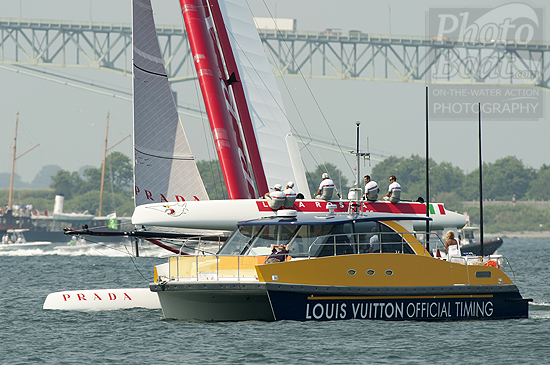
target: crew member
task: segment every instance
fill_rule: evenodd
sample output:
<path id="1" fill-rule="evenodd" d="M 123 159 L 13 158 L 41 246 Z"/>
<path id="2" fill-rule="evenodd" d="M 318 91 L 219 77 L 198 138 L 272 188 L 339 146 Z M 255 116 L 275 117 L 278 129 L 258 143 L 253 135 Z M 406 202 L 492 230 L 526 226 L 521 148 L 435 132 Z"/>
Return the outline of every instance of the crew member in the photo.
<path id="1" fill-rule="evenodd" d="M 330 178 L 329 174 L 327 173 L 323 173 L 322 176 L 322 180 L 319 186 L 319 188 L 315 197 L 315 199 L 318 199 L 329 200 L 332 198 L 334 189 L 334 183 Z"/>
<path id="2" fill-rule="evenodd" d="M 384 201 L 389 201 L 392 203 L 396 203 L 400 201 L 401 189 L 401 187 L 399 183 L 397 183 L 395 174 L 389 177 L 389 181 L 390 185 L 389 185 L 387 194 L 383 198 Z"/>
<path id="3" fill-rule="evenodd" d="M 286 186 L 284 192 L 285 196 L 284 205 L 283 203 L 284 208 L 288 209 L 292 207 L 294 204 L 297 197 L 296 191 L 292 188 L 294 187 L 294 182 L 290 181 L 289 181 Z"/>
<path id="4" fill-rule="evenodd" d="M 380 190 L 376 182 L 371 180 L 370 175 L 365 175 L 364 178 L 365 185 L 365 189 L 364 198 L 370 202 L 375 202 L 378 198 L 378 194 Z"/>
<path id="5" fill-rule="evenodd" d="M 268 200 L 268 204 L 271 209 L 276 210 L 282 207 L 285 201 L 285 194 L 281 191 L 283 187 L 279 184 L 275 184 L 273 188 L 273 191 L 269 193 L 266 193 L 264 197 Z"/>

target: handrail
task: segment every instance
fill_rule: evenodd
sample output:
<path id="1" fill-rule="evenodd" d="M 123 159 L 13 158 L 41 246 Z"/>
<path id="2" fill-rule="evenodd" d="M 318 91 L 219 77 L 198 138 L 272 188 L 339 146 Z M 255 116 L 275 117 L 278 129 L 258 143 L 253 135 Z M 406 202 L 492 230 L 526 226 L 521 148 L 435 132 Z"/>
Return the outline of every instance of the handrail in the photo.
<path id="1" fill-rule="evenodd" d="M 361 245 L 380 245 L 380 253 L 383 253 L 382 247 L 385 246 L 399 244 L 401 245 L 401 253 L 403 253 L 405 245 L 409 243 L 403 238 L 403 234 L 407 234 L 411 232 L 375 232 L 367 233 L 361 232 L 363 233 L 352 233 L 330 234 L 316 237 L 307 250 L 308 258 L 311 258 L 311 248 L 316 245 L 323 246 L 334 245 L 334 256 L 338 255 L 336 248 L 338 246 L 356 246 L 357 250 L 354 254 L 360 254 Z M 379 237 L 379 242 L 361 242 L 360 237 L 369 235 L 375 235 Z M 400 237 L 400 241 L 392 241 L 384 242 L 380 238 L 390 235 L 396 235 L 397 233 Z M 346 237 L 350 239 L 350 242 L 337 243 L 336 240 L 339 237 Z M 332 238 L 333 243 L 318 243 L 319 240 L 323 240 L 325 239 L 329 240 Z M 423 233 L 421 232 L 413 232 L 416 233 Z"/>
<path id="2" fill-rule="evenodd" d="M 197 248 L 195 248 L 195 251 L 200 251 L 200 249 L 201 241 L 214 242 L 210 239 L 207 240 L 203 239 L 203 236 L 192 236 L 194 237 L 189 237 L 185 239 L 179 249 L 179 250 L 178 254 L 181 255 L 183 251 L 184 247 L 190 248 L 192 247 L 186 245 L 190 241 L 198 240 Z M 218 235 L 217 234 L 218 251 L 221 246 L 221 244 L 220 246 L 222 234 Z M 202 254 L 204 255 L 205 250 L 202 250 Z M 213 255 L 217 254 L 217 250 L 216 253 L 212 253 L 212 256 Z M 213 236 L 209 236 L 209 238 L 211 237 Z"/>

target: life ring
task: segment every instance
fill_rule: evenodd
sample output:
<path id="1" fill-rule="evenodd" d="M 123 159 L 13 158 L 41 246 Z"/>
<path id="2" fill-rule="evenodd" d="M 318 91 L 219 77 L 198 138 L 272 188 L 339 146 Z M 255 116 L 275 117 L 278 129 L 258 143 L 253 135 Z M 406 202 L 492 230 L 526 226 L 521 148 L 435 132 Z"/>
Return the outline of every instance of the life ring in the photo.
<path id="1" fill-rule="evenodd" d="M 491 266 L 497 268 L 499 267 L 497 262 L 494 260 L 490 260 L 483 264 L 486 266 Z"/>

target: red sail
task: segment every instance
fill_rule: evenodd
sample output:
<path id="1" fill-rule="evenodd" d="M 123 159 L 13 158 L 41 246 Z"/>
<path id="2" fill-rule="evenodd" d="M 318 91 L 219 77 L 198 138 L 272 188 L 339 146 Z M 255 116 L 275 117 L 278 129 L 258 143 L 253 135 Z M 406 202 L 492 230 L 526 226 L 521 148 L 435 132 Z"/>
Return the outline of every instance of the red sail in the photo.
<path id="1" fill-rule="evenodd" d="M 180 4 L 198 77 L 216 148 L 230 199 L 239 199 L 256 197 L 254 186 L 248 167 L 248 161 L 245 155 L 238 125 L 232 107 L 226 83 L 227 79 L 217 49 L 214 32 L 209 32 L 211 26 L 208 25 L 210 18 L 206 4 L 200 0 L 180 0 Z"/>
<path id="2" fill-rule="evenodd" d="M 235 74 L 237 82 L 231 84 L 235 99 L 246 144 L 258 191 L 262 195 L 269 191 L 254 129 L 244 91 L 239 72 L 225 26 L 222 14 L 217 0 L 209 0 L 211 7 L 211 12 L 217 31 L 223 56 L 228 70 L 228 74 Z"/>

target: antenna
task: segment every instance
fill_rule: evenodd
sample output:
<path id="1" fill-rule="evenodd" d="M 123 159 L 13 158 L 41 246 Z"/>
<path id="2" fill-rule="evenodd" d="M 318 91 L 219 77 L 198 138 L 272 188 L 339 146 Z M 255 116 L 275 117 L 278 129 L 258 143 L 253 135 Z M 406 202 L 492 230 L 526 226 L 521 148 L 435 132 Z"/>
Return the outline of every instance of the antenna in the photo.
<path id="1" fill-rule="evenodd" d="M 357 143 L 356 147 L 356 151 L 349 151 L 349 153 L 356 156 L 356 162 L 357 172 L 355 185 L 357 188 L 360 187 L 361 183 L 360 167 L 359 162 L 359 157 L 368 158 L 370 162 L 370 153 L 368 152 L 360 152 L 360 145 L 359 147 L 360 141 L 360 126 L 361 122 L 360 121 L 356 121 L 357 138 L 356 139 Z"/>

